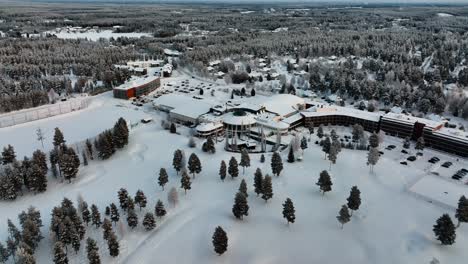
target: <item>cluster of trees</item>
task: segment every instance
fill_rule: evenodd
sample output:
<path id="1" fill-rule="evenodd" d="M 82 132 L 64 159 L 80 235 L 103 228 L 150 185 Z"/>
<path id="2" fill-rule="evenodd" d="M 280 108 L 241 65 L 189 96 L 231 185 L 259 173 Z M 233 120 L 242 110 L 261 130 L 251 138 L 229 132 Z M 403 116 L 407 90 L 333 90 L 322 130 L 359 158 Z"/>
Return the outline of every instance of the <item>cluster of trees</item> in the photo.
<path id="1" fill-rule="evenodd" d="M 460 227 L 461 223 L 468 223 L 468 199 L 464 195 L 459 198 L 458 204 L 455 215 L 455 217 L 458 221 L 457 225 L 454 224 L 449 214 L 444 214 L 436 220 L 436 224 L 433 227 L 433 231 L 436 237 L 436 239 L 440 241 L 442 245 L 451 245 L 455 243 L 456 235 L 456 228 Z"/>
<path id="2" fill-rule="evenodd" d="M 177 176 L 181 171 L 181 188 L 183 188 L 185 193 L 191 189 L 191 181 L 190 177 L 188 173 L 192 174 L 194 180 L 197 173 L 198 174 L 202 171 L 202 167 L 201 162 L 197 155 L 194 153 L 190 154 L 188 162 L 185 157 L 185 152 L 179 149 L 174 152 L 173 161 L 173 166 L 177 173 Z M 168 181 L 166 170 L 165 172 L 165 168 L 161 176 L 161 172 L 158 180 L 160 185 L 163 187 Z"/>
<path id="3" fill-rule="evenodd" d="M 11 258 L 16 263 L 24 263 L 31 264 L 35 263 L 34 253 L 43 237 L 40 229 L 43 226 L 41 218 L 40 212 L 33 207 L 31 207 L 26 211 L 21 212 L 18 216 L 19 222 L 21 226 L 21 230 L 8 218 L 8 237 L 6 242 L 6 246 L 0 242 L 0 262 L 3 263 L 7 262 Z"/>
<path id="4" fill-rule="evenodd" d="M 120 117 L 112 129 L 106 130 L 98 135 L 94 142 L 94 146 L 97 152 L 98 157 L 104 160 L 110 158 L 114 154 L 117 149 L 121 149 L 127 145 L 128 143 L 129 134 L 128 125 L 124 118 Z M 90 141 L 87 139 L 86 144 L 87 153 L 92 159 L 94 152 Z"/>
<path id="5" fill-rule="evenodd" d="M 16 158 L 16 154 L 13 146 L 9 145 L 3 149 L 1 158 L 2 164 L 0 167 L 0 199 L 5 200 L 15 200 L 18 196 L 22 196 L 27 191 L 35 194 L 38 193 L 45 192 L 47 188 L 47 179 L 48 167 L 46 154 L 40 150 L 34 151 L 31 158 L 25 157 L 20 162 Z"/>

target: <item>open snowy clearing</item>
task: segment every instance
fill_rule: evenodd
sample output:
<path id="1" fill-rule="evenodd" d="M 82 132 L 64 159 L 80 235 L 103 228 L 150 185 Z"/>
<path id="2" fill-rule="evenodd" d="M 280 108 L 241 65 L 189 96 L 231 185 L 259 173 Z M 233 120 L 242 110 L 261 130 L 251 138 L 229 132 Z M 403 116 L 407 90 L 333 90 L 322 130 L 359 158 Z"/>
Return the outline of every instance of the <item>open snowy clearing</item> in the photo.
<path id="1" fill-rule="evenodd" d="M 106 39 L 123 37 L 130 38 L 150 37 L 152 35 L 148 33 L 138 33 L 134 32 L 130 33 L 116 33 L 111 30 L 104 30 L 100 31 L 90 30 L 86 32 L 71 32 L 64 30 L 56 32 L 52 31 L 45 32 L 54 35 L 61 39 L 87 39 L 91 41 L 97 41 L 102 38 Z"/>
<path id="2" fill-rule="evenodd" d="M 31 205 L 40 209 L 43 221 L 45 238 L 36 253 L 37 263 L 50 263 L 52 256 L 48 230 L 51 211 L 65 196 L 75 201 L 80 194 L 90 204 L 95 203 L 102 212 L 108 203 L 117 202 L 117 191 L 125 186 L 132 196 L 140 188 L 148 198 L 148 206 L 139 213 L 140 221 L 145 212 L 154 210 L 155 201 L 160 198 L 167 205 L 167 190 L 174 186 L 179 190 L 180 204 L 175 208 L 168 208 L 168 214 L 163 221 L 157 219 L 157 228 L 151 232 L 145 232 L 140 224 L 135 230 L 128 229 L 125 219 L 121 219 L 123 228 L 118 227 L 116 232 L 121 244 L 120 256 L 115 259 L 109 257 L 107 247 L 103 242 L 101 232 L 89 226 L 87 234 L 97 239 L 103 263 L 387 263 L 428 263 L 434 256 L 444 263 L 463 263 L 468 257 L 465 246 L 468 241 L 468 225 L 462 225 L 457 231 L 456 244 L 448 247 L 440 246 L 433 236 L 432 227 L 438 217 L 444 213 L 454 214 L 453 209 L 442 207 L 416 196 L 407 190 L 409 185 L 432 176 L 427 176 L 430 167 L 426 161 L 433 153 L 455 162 L 456 158 L 426 149 L 425 156 L 407 166 L 400 165 L 399 161 L 408 157 L 399 152 L 401 141 L 387 136 L 384 145 L 395 144 L 397 148 L 384 154 L 372 174 L 366 164 L 367 151 L 343 150 L 339 155 L 337 163 L 331 170 L 333 190 L 322 197 L 315 183 L 321 170 L 330 168 L 320 148 L 313 143 L 316 139 L 315 135 L 305 152 L 303 162 L 286 163 L 287 150 L 281 153 L 285 168 L 279 177 L 273 176 L 273 198 L 266 203 L 253 193 L 253 173 L 258 166 L 265 173 L 271 174 L 270 163 L 271 154 L 267 154 L 265 163 L 259 163 L 259 155 L 250 154 L 252 166 L 236 179 L 228 178 L 222 183 L 218 175 L 220 162 L 234 156 L 240 161 L 240 154 L 224 152 L 224 142 L 217 143 L 217 153 L 213 155 L 201 152 L 200 147 L 203 141 L 197 140 L 197 149 L 187 148 L 189 129 L 178 126 L 181 135 L 170 134 L 159 126 L 161 116 L 148 108 L 136 109 L 128 102 L 111 98 L 111 92 L 94 98 L 88 109 L 0 130 L 1 145 L 13 144 L 19 157 L 30 154 L 41 145 L 35 138 L 35 129 L 40 126 L 47 131 L 46 150 L 50 149 L 53 127 L 60 126 L 68 143 L 81 141 L 111 126 L 121 115 L 133 124 L 144 117 L 152 116 L 154 122 L 134 128 L 131 132 L 129 145 L 106 161 L 92 161 L 88 167 L 82 167 L 76 180 L 71 184 L 57 182 L 51 178 L 46 193 L 19 197 L 15 202 L 0 202 L 1 213 L 0 224 L 5 227 L 8 218 L 17 220 L 17 214 Z M 187 156 L 194 151 L 200 157 L 204 171 L 192 182 L 192 189 L 185 195 L 180 186 L 180 178 L 172 168 L 172 154 L 177 148 L 184 149 Z M 336 217 L 341 206 L 346 203 L 350 188 L 356 184 L 361 191 L 362 205 L 342 231 Z M 241 221 L 234 219 L 231 210 L 234 196 L 243 177 L 247 180 L 249 195 L 249 215 Z M 220 224 L 230 237 L 228 251 L 221 257 L 213 252 L 211 241 L 214 228 Z M 296 208 L 296 223 L 288 226 L 282 216 L 282 204 L 287 197 L 291 198 Z M 168 168 L 169 182 L 163 192 L 157 184 L 157 174 L 161 167 Z M 86 254 L 83 246 L 78 254 L 70 253 L 71 263 L 85 263 Z M 465 186 L 446 182 L 459 189 L 467 195 Z M 420 188 L 424 191 L 439 187 L 424 181 L 429 186 Z M 3 241 L 8 234 L 4 227 L 0 232 Z M 467 160 L 461 160 L 457 165 L 468 167 Z M 344 135 L 348 130 L 344 128 L 337 133 Z"/>

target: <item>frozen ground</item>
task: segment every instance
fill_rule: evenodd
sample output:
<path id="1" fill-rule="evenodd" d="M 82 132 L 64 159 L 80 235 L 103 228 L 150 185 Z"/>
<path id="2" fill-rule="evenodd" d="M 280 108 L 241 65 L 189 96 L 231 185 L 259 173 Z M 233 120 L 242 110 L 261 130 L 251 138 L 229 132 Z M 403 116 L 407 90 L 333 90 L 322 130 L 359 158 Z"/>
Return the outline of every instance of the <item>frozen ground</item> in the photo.
<path id="1" fill-rule="evenodd" d="M 138 33 L 134 32 L 130 33 L 115 33 L 111 30 L 104 30 L 98 31 L 94 30 L 90 30 L 86 32 L 69 32 L 65 30 L 62 30 L 58 32 L 53 31 L 45 32 L 50 34 L 55 35 L 59 38 L 64 39 L 87 39 L 91 41 L 96 41 L 102 38 L 106 39 L 110 39 L 111 37 L 116 38 L 121 37 L 134 38 L 147 37 L 152 35 L 148 33 Z"/>
<path id="2" fill-rule="evenodd" d="M 401 141 L 387 136 L 383 145 L 396 144 L 397 148 L 384 154 L 372 174 L 366 164 L 366 151 L 343 150 L 339 155 L 337 164 L 332 167 L 333 191 L 322 196 L 315 183 L 321 170 L 328 169 L 329 163 L 323 159 L 323 152 L 312 141 L 305 152 L 303 161 L 291 164 L 284 162 L 285 168 L 281 176 L 273 178 L 274 198 L 266 203 L 253 193 L 253 173 L 258 166 L 266 173 L 271 173 L 269 162 L 271 155 L 266 155 L 267 163 L 259 164 L 259 155 L 251 155 L 252 166 L 236 179 L 220 182 L 218 174 L 220 160 L 227 161 L 233 155 L 239 160 L 239 155 L 222 151 L 223 141 L 217 145 L 217 153 L 213 155 L 200 152 L 202 141 L 197 140 L 197 149 L 187 148 L 188 129 L 178 126 L 179 136 L 160 129 L 160 115 L 147 108 L 135 110 L 128 102 L 112 99 L 110 92 L 94 98 L 89 109 L 0 130 L 0 145 L 13 144 L 19 156 L 28 155 L 41 144 L 36 141 L 34 131 L 39 126 L 47 131 L 46 149 L 50 148 L 53 128 L 59 125 L 69 143 L 84 140 L 111 126 L 120 115 L 133 123 L 150 115 L 155 121 L 132 129 L 129 145 L 107 161 L 94 161 L 87 167 L 81 169 L 78 177 L 71 185 L 50 180 L 47 192 L 33 196 L 20 197 L 16 202 L 0 202 L 0 225 L 5 227 L 8 218 L 16 219 L 18 213 L 31 205 L 40 208 L 44 224 L 43 233 L 47 235 L 51 211 L 65 196 L 75 200 L 81 194 L 89 204 L 96 203 L 102 212 L 108 203 L 117 202 L 117 190 L 125 186 L 132 195 L 140 188 L 148 196 L 148 206 L 140 214 L 140 218 L 147 211 L 153 211 L 156 200 L 161 199 L 167 204 L 167 190 L 174 186 L 179 190 L 180 204 L 175 208 L 169 208 L 169 213 L 154 231 L 148 233 L 140 226 L 134 230 L 127 230 L 125 219 L 117 231 L 121 246 L 121 255 L 115 259 L 108 257 L 107 245 L 102 244 L 101 233 L 90 227 L 87 234 L 99 240 L 102 263 L 357 263 L 428 263 L 435 256 L 443 264 L 465 263 L 468 256 L 468 225 L 462 225 L 457 231 L 456 245 L 443 247 L 434 239 L 432 227 L 438 217 L 445 212 L 454 215 L 454 209 L 427 202 L 438 197 L 417 196 L 408 191 L 408 187 L 428 177 L 431 168 L 427 162 L 430 156 L 437 155 L 443 160 L 452 160 L 457 167 L 468 167 L 467 160 L 456 161 L 456 157 L 425 149 L 425 156 L 406 166 L 398 164 L 408 156 L 401 153 Z M 176 148 L 184 149 L 187 156 L 195 151 L 202 161 L 203 171 L 192 183 L 192 189 L 185 195 L 180 187 L 180 178 L 172 168 L 172 154 Z M 353 185 L 357 185 L 362 193 L 362 205 L 342 231 L 335 217 Z M 247 180 L 249 191 L 249 215 L 242 221 L 236 220 L 231 213 L 233 199 L 242 178 Z M 229 249 L 223 256 L 217 256 L 212 249 L 211 238 L 214 228 L 219 225 L 225 229 L 229 238 Z M 439 183 L 425 180 L 421 190 L 445 191 L 458 190 L 468 196 L 465 185 L 449 182 L 440 189 Z M 289 196 L 296 206 L 296 223 L 288 226 L 281 215 L 282 203 Z M 36 255 L 39 263 L 51 263 L 51 241 L 46 235 Z M 162 166 L 168 169 L 170 180 L 165 192 L 157 184 L 157 173 Z M 70 253 L 71 263 L 86 263 L 83 247 L 78 254 Z M 1 240 L 6 240 L 6 228 L 1 228 L 0 235 Z M 341 128 L 339 134 L 350 133 L 347 129 Z M 285 162 L 286 150 L 282 155 Z"/>

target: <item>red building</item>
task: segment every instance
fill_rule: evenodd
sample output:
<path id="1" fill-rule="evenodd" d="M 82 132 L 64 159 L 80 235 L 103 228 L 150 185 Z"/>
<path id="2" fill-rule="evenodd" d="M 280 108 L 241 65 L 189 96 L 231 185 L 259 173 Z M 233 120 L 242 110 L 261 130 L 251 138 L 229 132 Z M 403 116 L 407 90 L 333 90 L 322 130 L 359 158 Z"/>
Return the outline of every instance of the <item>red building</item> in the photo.
<path id="1" fill-rule="evenodd" d="M 160 85 L 160 78 L 156 76 L 151 76 L 144 78 L 140 78 L 133 80 L 131 80 L 113 89 L 113 94 L 115 98 L 126 99 L 131 99 L 129 98 L 145 95 L 157 89 Z"/>

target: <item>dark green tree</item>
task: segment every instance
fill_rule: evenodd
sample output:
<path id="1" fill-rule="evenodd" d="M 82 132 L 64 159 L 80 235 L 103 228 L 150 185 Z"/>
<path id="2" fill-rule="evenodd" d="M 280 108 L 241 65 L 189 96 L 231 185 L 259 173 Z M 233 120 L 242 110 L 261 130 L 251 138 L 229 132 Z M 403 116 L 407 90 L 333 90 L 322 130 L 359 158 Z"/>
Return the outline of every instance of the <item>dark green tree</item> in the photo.
<path id="1" fill-rule="evenodd" d="M 190 178 L 186 172 L 185 171 L 182 173 L 181 184 L 181 188 L 183 188 L 186 195 L 187 190 L 190 190 L 191 188 L 191 182 Z"/>
<path id="2" fill-rule="evenodd" d="M 435 222 L 437 223 L 433 226 L 433 230 L 438 241 L 439 240 L 442 244 L 443 245 L 451 245 L 455 243 L 456 233 L 456 229 L 449 215 L 448 214 L 444 214 Z"/>
<path id="3" fill-rule="evenodd" d="M 164 191 L 164 187 L 168 182 L 168 176 L 167 172 L 165 168 L 161 168 L 159 174 L 158 180 L 158 184 L 161 186 L 163 191 Z"/>
<path id="4" fill-rule="evenodd" d="M 264 201 L 266 202 L 273 197 L 272 179 L 271 176 L 267 175 L 266 175 L 262 183 L 262 199 L 266 200 Z"/>
<path id="5" fill-rule="evenodd" d="M 295 209 L 292 200 L 289 198 L 287 198 L 284 203 L 283 206 L 283 217 L 287 220 L 288 224 L 290 223 L 294 223 L 295 221 Z"/>
<path id="6" fill-rule="evenodd" d="M 239 173 L 238 164 L 237 160 L 233 157 L 232 156 L 229 162 L 228 172 L 229 174 L 232 178 L 233 179 L 238 176 Z"/>
<path id="7" fill-rule="evenodd" d="M 279 176 L 281 172 L 283 169 L 283 163 L 280 155 L 278 152 L 274 152 L 272 156 L 271 163 L 271 167 L 273 175 Z"/>
<path id="8" fill-rule="evenodd" d="M 254 190 L 258 197 L 262 192 L 263 180 L 263 176 L 262 172 L 260 168 L 257 168 L 255 173 L 254 176 Z"/>
<path id="9" fill-rule="evenodd" d="M 222 160 L 221 163 L 219 173 L 220 178 L 223 182 L 225 180 L 227 173 L 227 169 L 226 164 L 224 160 Z"/>
<path id="10" fill-rule="evenodd" d="M 343 205 L 339 212 L 339 216 L 338 214 L 337 219 L 341 224 L 341 228 L 343 229 L 344 224 L 345 224 L 350 221 L 351 214 L 350 216 L 350 214 L 347 206 L 345 205 Z"/>
<path id="11" fill-rule="evenodd" d="M 149 231 L 155 228 L 156 226 L 156 224 L 154 216 L 152 213 L 146 213 L 143 220 L 143 225 L 146 230 Z"/>
<path id="12" fill-rule="evenodd" d="M 315 184 L 319 186 L 322 193 L 324 196 L 324 193 L 332 190 L 332 185 L 331 178 L 327 171 L 325 170 L 321 172 L 317 183 Z"/>
<path id="13" fill-rule="evenodd" d="M 234 204 L 232 209 L 233 215 L 237 218 L 242 220 L 244 216 L 248 216 L 248 212 L 249 208 L 245 194 L 241 192 L 238 192 L 235 197 L 235 199 Z"/>
<path id="14" fill-rule="evenodd" d="M 216 228 L 212 238 L 212 242 L 213 244 L 214 250 L 218 255 L 222 255 L 225 251 L 226 252 L 228 245 L 228 238 L 226 233 L 220 226 L 216 227 Z"/>

